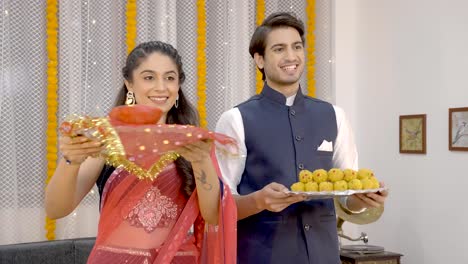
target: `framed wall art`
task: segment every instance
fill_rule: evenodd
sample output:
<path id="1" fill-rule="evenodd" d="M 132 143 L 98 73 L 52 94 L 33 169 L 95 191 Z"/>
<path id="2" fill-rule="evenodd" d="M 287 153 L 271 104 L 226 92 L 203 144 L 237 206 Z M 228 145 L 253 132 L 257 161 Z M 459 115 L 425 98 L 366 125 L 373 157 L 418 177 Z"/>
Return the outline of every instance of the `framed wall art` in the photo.
<path id="1" fill-rule="evenodd" d="M 468 107 L 464 107 L 462 108 L 450 108 L 449 111 L 449 150 L 458 151 L 468 151 Z"/>
<path id="2" fill-rule="evenodd" d="M 419 115 L 401 115 L 399 118 L 399 149 L 400 153 L 426 154 L 426 114 L 421 114 Z"/>

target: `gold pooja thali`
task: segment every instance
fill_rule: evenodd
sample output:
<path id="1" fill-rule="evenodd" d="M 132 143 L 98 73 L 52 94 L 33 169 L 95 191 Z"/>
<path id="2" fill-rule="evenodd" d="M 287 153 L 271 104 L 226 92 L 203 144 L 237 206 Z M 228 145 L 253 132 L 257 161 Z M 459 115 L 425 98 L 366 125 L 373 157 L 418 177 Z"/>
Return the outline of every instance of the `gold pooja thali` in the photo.
<path id="1" fill-rule="evenodd" d="M 95 117 L 76 115 L 69 116 L 61 125 L 59 129 L 62 134 L 72 137 L 83 135 L 103 143 L 104 149 L 101 155 L 107 163 L 115 167 L 122 167 L 140 179 L 155 180 L 161 171 L 180 156 L 176 150 L 182 146 L 203 140 L 213 140 L 217 149 L 232 155 L 237 155 L 237 146 L 235 140 L 227 136 L 198 127 L 190 125 L 156 124 L 162 114 L 160 109 L 142 105 L 134 105 L 130 106 L 120 106 L 113 108 L 108 117 Z"/>

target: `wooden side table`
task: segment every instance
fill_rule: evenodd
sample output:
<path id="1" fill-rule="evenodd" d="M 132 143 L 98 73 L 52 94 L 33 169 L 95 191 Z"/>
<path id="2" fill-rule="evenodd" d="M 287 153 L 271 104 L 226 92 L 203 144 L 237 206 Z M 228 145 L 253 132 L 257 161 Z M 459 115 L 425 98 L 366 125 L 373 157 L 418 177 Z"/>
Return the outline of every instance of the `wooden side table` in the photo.
<path id="1" fill-rule="evenodd" d="M 369 254 L 365 254 L 342 252 L 340 254 L 341 263 L 344 264 L 401 264 L 400 259 L 402 254 L 395 253 L 386 251 L 385 252 Z"/>

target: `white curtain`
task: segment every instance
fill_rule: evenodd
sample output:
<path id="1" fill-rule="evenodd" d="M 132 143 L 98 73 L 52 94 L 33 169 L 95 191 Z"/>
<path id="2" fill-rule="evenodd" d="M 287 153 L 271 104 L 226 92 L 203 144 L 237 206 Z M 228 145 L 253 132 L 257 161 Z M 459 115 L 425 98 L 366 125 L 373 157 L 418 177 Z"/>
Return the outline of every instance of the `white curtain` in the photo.
<path id="1" fill-rule="evenodd" d="M 0 90 L 0 211 L 0 244 L 5 244 L 45 240 L 43 203 L 46 173 L 46 129 L 47 125 L 46 82 L 47 56 L 45 42 L 46 36 L 45 1 L 33 0 L 0 0 L 1 18 L 0 61 L 1 65 Z M 122 84 L 121 69 L 126 58 L 125 15 L 126 1 L 70 0 L 60 0 L 59 5 L 59 101 L 58 117 L 61 122 L 65 116 L 72 113 L 103 115 L 109 111 Z M 255 91 L 255 68 L 248 52 L 249 41 L 255 27 L 256 6 L 253 0 L 234 0 L 216 1 L 206 0 L 207 38 L 207 118 L 209 128 L 213 129 L 221 113 L 252 96 Z M 198 99 L 196 93 L 196 29 L 197 23 L 196 0 L 138 0 L 137 5 L 137 42 L 160 40 L 168 42 L 176 46 L 182 56 L 187 78 L 182 88 L 191 102 L 196 105 Z M 316 73 L 317 97 L 334 103 L 332 60 L 332 0 L 317 0 L 316 33 Z M 56 239 L 95 236 L 99 214 L 98 210 L 99 196 L 94 188 L 73 213 L 57 222 Z M 292 11 L 306 22 L 305 12 L 306 0 L 266 0 L 266 15 L 276 11 Z M 304 77 L 301 82 L 304 89 L 307 81 Z"/>
<path id="2" fill-rule="evenodd" d="M 2 0 L 0 5 L 2 9 L 0 17 L 1 28 L 0 61 L 1 65 L 0 84 L 0 147 L 0 243 L 11 243 L 24 241 L 44 239 L 44 213 L 42 207 L 44 183 L 46 172 L 45 147 L 46 107 L 46 79 L 47 57 L 45 49 L 45 1 L 39 0 L 22 1 Z"/>
<path id="3" fill-rule="evenodd" d="M 125 1 L 71 0 L 60 0 L 59 5 L 59 107 L 58 115 L 60 121 L 69 114 L 74 113 L 97 115 L 104 116 L 114 104 L 116 92 L 121 88 L 123 81 L 121 71 L 126 56 L 125 33 Z M 62 219 L 58 220 L 56 234 L 58 238 L 86 237 L 95 236 L 97 229 L 99 196 L 96 186 L 84 199 L 74 212 Z"/>

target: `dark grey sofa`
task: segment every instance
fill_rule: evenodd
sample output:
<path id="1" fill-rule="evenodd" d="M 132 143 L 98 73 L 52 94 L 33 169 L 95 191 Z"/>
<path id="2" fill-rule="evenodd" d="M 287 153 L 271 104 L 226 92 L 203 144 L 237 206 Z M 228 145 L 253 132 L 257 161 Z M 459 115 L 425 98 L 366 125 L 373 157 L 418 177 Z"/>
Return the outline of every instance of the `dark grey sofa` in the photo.
<path id="1" fill-rule="evenodd" d="M 75 239 L 37 242 L 17 244 L 5 245 L 0 246 L 0 264 L 65 264 L 80 264 L 85 263 L 95 242 L 95 238 L 81 238 Z"/>

